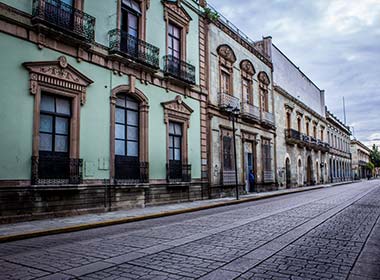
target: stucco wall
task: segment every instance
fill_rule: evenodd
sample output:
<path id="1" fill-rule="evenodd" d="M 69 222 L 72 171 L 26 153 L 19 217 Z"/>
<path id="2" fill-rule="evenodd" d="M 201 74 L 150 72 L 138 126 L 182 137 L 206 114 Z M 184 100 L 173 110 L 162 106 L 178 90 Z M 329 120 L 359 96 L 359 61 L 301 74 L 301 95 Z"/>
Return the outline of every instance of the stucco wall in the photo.
<path id="1" fill-rule="evenodd" d="M 53 61 L 63 54 L 46 48 L 39 50 L 36 45 L 5 34 L 0 33 L 0 51 L 3 55 L 2 63 L 8 67 L 0 67 L 0 91 L 2 102 L 0 102 L 0 126 L 2 130 L 0 142 L 0 179 L 31 179 L 32 138 L 34 98 L 29 92 L 29 72 L 22 66 L 22 62 L 39 61 Z M 129 84 L 128 77 L 115 75 L 107 69 L 84 62 L 79 62 L 74 58 L 66 56 L 69 63 L 74 67 L 94 81 L 87 89 L 87 100 L 85 105 L 81 107 L 80 118 L 80 157 L 84 159 L 85 170 L 83 179 L 98 179 L 109 178 L 110 124 L 110 90 L 121 84 Z M 149 147 L 150 179 L 166 179 L 166 142 L 165 138 L 166 128 L 164 121 L 163 109 L 161 102 L 173 100 L 177 94 L 152 85 L 143 85 L 137 81 L 136 86 L 149 98 Z M 194 111 L 191 116 L 189 132 L 189 162 L 192 166 L 192 178 L 200 178 L 200 106 L 198 101 L 188 98 L 184 98 L 184 102 L 190 106 Z M 107 167 L 102 166 L 104 161 Z"/>
<path id="2" fill-rule="evenodd" d="M 284 89 L 290 94 L 301 101 L 316 112 L 322 116 L 325 116 L 325 106 L 324 93 L 322 92 L 301 72 L 299 70 L 282 52 L 273 45 L 272 50 L 272 59 L 274 67 L 273 76 L 274 84 L 279 86 Z"/>

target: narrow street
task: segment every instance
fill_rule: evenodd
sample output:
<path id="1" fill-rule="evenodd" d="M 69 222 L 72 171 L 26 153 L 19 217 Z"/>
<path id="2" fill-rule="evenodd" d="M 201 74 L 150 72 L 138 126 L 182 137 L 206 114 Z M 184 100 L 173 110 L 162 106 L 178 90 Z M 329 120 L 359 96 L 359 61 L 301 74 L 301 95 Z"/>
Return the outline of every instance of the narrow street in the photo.
<path id="1" fill-rule="evenodd" d="M 83 231 L 24 240 L 0 244 L 0 279 L 215 279 L 380 279 L 380 181 L 374 180 L 288 195 L 246 203 L 185 214 Z"/>

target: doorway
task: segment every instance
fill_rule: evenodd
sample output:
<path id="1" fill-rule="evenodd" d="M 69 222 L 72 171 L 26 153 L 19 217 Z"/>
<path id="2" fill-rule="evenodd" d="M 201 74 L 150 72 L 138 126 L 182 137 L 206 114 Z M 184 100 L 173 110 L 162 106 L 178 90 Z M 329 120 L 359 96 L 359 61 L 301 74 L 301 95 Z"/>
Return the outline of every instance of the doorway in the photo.
<path id="1" fill-rule="evenodd" d="M 291 169 L 290 162 L 289 158 L 286 159 L 285 168 L 286 184 L 286 188 L 290 188 L 291 186 Z"/>
<path id="2" fill-rule="evenodd" d="M 245 179 L 246 177 L 246 187 L 245 185 L 246 192 L 253 192 L 254 190 L 254 186 L 250 186 L 249 177 L 251 169 L 252 170 L 255 177 L 255 182 L 256 180 L 256 173 L 254 169 L 254 162 L 253 147 L 253 143 L 251 142 L 244 142 L 244 173 L 246 174 Z"/>
<path id="3" fill-rule="evenodd" d="M 307 185 L 309 185 L 309 187 L 312 183 L 312 160 L 310 155 L 307 159 Z"/>

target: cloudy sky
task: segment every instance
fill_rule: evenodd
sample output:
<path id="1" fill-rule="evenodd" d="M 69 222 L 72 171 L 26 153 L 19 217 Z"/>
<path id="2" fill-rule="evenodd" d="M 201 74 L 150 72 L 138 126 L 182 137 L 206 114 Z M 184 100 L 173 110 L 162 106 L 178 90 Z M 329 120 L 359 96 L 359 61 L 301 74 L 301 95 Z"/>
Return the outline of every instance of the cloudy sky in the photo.
<path id="1" fill-rule="evenodd" d="M 273 43 L 283 51 L 319 88 L 326 90 L 326 103 L 330 111 L 343 121 L 343 95 L 346 101 L 347 124 L 354 127 L 354 136 L 368 145 L 375 143 L 380 144 L 380 0 L 262 0 L 209 0 L 208 2 L 244 32 L 253 40 L 260 40 L 263 36 L 272 35 Z"/>

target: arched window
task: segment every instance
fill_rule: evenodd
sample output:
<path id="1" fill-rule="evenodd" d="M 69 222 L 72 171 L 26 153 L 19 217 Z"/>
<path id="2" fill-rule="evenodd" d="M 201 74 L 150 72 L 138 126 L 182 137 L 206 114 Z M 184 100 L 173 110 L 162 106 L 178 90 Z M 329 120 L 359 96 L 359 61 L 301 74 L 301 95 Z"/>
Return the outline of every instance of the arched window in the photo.
<path id="1" fill-rule="evenodd" d="M 270 80 L 268 76 L 265 72 L 260 72 L 258 75 L 259 84 L 260 92 L 260 98 L 261 102 L 260 103 L 262 111 L 269 112 L 269 88 Z"/>
<path id="2" fill-rule="evenodd" d="M 243 60 L 240 64 L 241 73 L 242 89 L 242 100 L 246 103 L 253 105 L 253 75 L 255 74 L 255 70 L 252 63 L 248 60 Z"/>
<path id="3" fill-rule="evenodd" d="M 119 86 L 112 91 L 111 106 L 111 161 L 110 163 L 111 177 L 115 179 L 117 184 L 119 182 L 123 183 L 126 180 L 136 182 L 148 182 L 148 106 L 146 97 L 140 91 L 133 89 L 134 92 L 131 91 L 129 86 Z"/>
<path id="4" fill-rule="evenodd" d="M 232 49 L 227 45 L 222 45 L 218 47 L 217 51 L 219 55 L 219 66 L 220 88 L 220 92 L 224 94 L 234 95 L 233 94 L 233 65 L 236 60 L 236 57 Z"/>

